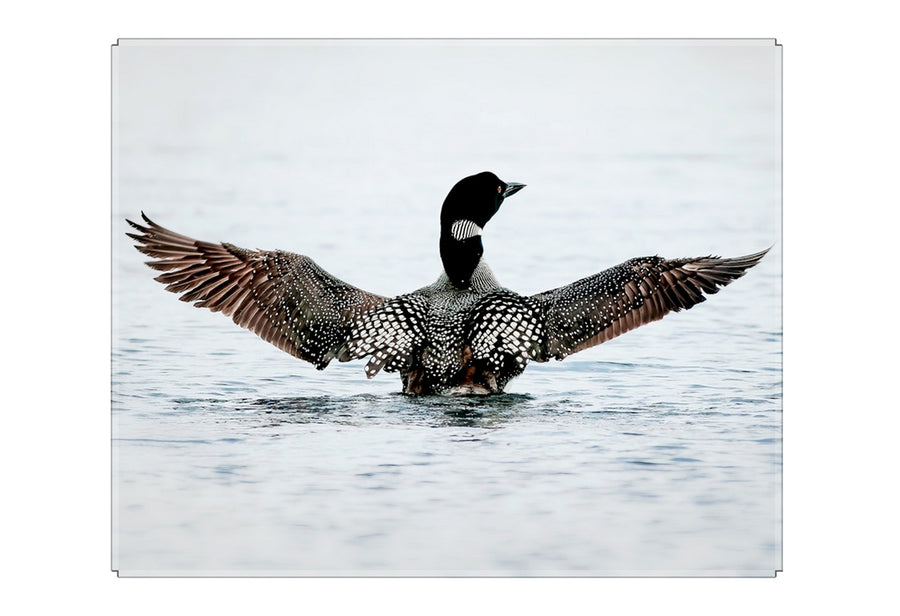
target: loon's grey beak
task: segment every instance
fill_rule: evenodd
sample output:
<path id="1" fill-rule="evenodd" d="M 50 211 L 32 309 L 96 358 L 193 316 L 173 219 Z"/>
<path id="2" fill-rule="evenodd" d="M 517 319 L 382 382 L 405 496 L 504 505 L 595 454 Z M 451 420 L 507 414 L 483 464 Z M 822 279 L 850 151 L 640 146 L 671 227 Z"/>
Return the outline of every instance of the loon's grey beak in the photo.
<path id="1" fill-rule="evenodd" d="M 508 197 L 514 194 L 526 186 L 527 185 L 519 183 L 513 182 L 508 182 L 506 190 L 501 194 L 504 198 Z"/>

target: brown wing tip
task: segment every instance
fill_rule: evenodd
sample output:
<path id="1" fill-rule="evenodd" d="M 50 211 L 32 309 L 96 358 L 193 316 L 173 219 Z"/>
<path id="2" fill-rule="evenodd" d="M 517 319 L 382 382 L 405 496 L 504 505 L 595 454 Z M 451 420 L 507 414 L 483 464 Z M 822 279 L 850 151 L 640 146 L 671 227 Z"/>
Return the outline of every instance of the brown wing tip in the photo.
<path id="1" fill-rule="evenodd" d="M 137 223 L 129 219 L 125 219 L 130 226 L 139 231 L 148 238 L 156 238 L 160 239 L 164 238 L 168 241 L 178 241 L 192 244 L 196 241 L 192 238 L 163 227 L 149 218 L 144 211 L 141 211 L 141 217 L 146 226 Z M 131 237 L 140 241 L 144 241 L 143 239 L 134 237 L 134 235 L 128 234 Z"/>
<path id="2" fill-rule="evenodd" d="M 158 225 L 151 220 L 145 213 L 142 209 L 141 211 L 141 217 L 145 223 L 146 223 L 152 227 L 158 227 Z"/>
<path id="3" fill-rule="evenodd" d="M 756 253 L 734 258 L 733 260 L 743 262 L 750 263 L 749 267 L 755 265 L 760 262 L 765 255 L 774 247 L 774 243 L 768 247 Z"/>
<path id="4" fill-rule="evenodd" d="M 764 258 L 774 245 L 773 245 L 761 251 L 747 255 L 737 257 L 722 259 L 720 261 L 723 265 L 741 269 L 740 275 L 742 276 L 746 271 L 755 266 Z"/>

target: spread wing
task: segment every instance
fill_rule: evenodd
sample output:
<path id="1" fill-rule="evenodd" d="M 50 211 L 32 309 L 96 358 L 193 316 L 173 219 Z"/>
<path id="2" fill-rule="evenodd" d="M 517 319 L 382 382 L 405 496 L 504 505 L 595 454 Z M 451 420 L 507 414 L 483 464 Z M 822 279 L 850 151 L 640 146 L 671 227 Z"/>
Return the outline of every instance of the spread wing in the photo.
<path id="1" fill-rule="evenodd" d="M 758 263 L 766 253 L 767 249 L 758 253 L 736 258 L 703 257 L 669 260 L 658 257 L 635 258 L 598 274 L 577 281 L 567 286 L 533 296 L 543 310 L 545 334 L 537 360 L 562 359 L 571 354 L 604 342 L 647 323 L 660 319 L 669 312 L 690 308 L 706 299 L 704 294 L 714 294 Z"/>
<path id="2" fill-rule="evenodd" d="M 283 251 L 248 250 L 230 244 L 199 241 L 163 228 L 141 213 L 146 226 L 127 221 L 140 233 L 128 233 L 137 243 L 137 250 L 156 259 L 147 263 L 151 268 L 165 272 L 155 278 L 171 292 L 181 294 L 181 300 L 230 316 L 235 323 L 253 332 L 279 348 L 322 369 L 336 356 L 342 362 L 353 358 L 347 348 L 347 338 L 353 322 L 368 310 L 385 302 L 387 298 L 363 291 L 330 275 L 308 257 Z"/>

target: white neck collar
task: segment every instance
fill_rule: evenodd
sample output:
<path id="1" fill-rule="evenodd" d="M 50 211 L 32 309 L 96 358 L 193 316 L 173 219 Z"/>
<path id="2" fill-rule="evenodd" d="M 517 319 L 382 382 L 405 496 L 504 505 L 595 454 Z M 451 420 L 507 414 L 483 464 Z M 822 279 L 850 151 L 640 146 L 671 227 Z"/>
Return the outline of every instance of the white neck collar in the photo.
<path id="1" fill-rule="evenodd" d="M 458 241 L 465 240 L 482 234 L 482 228 L 472 221 L 470 220 L 458 220 L 451 225 L 450 232 L 451 236 Z"/>

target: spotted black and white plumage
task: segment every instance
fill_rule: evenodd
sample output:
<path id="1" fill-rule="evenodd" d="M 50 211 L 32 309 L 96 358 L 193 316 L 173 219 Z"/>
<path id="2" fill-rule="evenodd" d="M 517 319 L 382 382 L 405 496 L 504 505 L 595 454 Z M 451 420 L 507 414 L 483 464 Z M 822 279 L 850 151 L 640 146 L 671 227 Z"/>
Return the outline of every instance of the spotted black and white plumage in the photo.
<path id="1" fill-rule="evenodd" d="M 400 373 L 405 394 L 497 394 L 532 361 L 562 360 L 569 355 L 601 343 L 672 312 L 690 308 L 757 265 L 767 251 L 736 258 L 703 257 L 669 260 L 657 256 L 637 258 L 557 289 L 526 297 L 501 287 L 482 257 L 481 232 L 505 198 L 522 189 L 522 184 L 506 183 L 487 172 L 461 180 L 449 194 L 442 210 L 441 255 L 445 270 L 434 284 L 392 299 L 364 291 L 333 277 L 306 256 L 280 251 L 247 250 L 230 244 L 199 241 L 161 227 L 142 214 L 145 225 L 128 221 L 139 233 L 127 234 L 138 242 L 137 249 L 155 259 L 147 265 L 164 273 L 155 278 L 184 300 L 223 314 L 285 351 L 324 370 L 333 358 L 342 361 L 368 358 L 364 371 L 370 379 L 381 370 Z"/>

